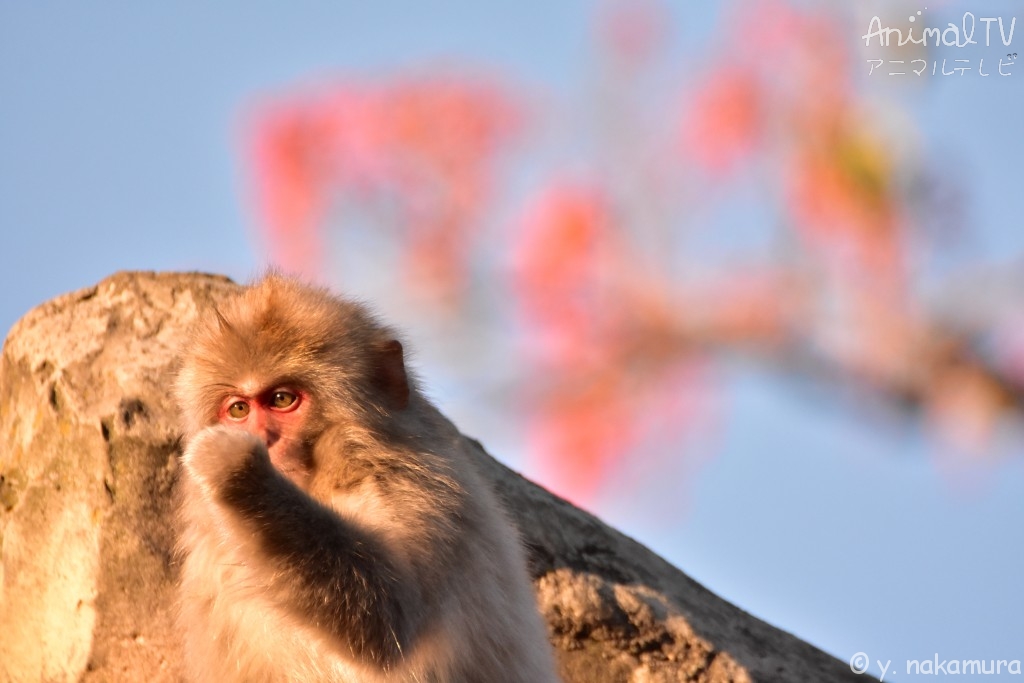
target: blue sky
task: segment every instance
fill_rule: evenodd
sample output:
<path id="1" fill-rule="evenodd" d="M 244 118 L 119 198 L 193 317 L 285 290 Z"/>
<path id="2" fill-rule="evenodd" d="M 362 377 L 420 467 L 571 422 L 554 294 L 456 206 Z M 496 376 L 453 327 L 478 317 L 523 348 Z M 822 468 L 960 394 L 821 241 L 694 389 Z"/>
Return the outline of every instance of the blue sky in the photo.
<path id="1" fill-rule="evenodd" d="M 441 3 L 387 2 L 177 3 L 172 7 L 123 2 L 95 4 L 2 3 L 0 10 L 0 329 L 6 330 L 30 307 L 123 269 L 211 270 L 244 280 L 259 269 L 236 132 L 247 103 L 324 76 L 383 77 L 450 64 L 470 64 L 555 93 L 574 92 L 588 78 L 593 4 L 578 0 L 553 3 L 460 1 Z M 666 505 L 623 499 L 609 500 L 599 514 L 650 546 L 724 598 L 844 659 L 861 650 L 902 670 L 906 659 L 943 658 L 1024 659 L 1024 549 L 1019 528 L 1024 520 L 1024 448 L 1015 443 L 965 470 L 951 473 L 936 465 L 937 445 L 914 426 L 860 414 L 761 368 L 735 361 L 722 370 L 727 426 L 714 454 L 685 485 L 665 484 Z M 1022 74 L 997 82 L 966 78 L 921 87 L 871 81 L 865 86 L 872 95 L 897 101 L 915 121 L 936 164 L 952 165 L 970 184 L 970 236 L 955 267 L 1009 261 L 1024 248 Z M 711 4 L 677 12 L 680 66 L 700 60 L 718 12 Z M 434 394 L 460 424 L 513 464 L 519 460 L 513 445 L 494 444 L 444 379 Z M 985 2 L 983 7 L 946 2 L 943 12 L 1012 16 L 1013 4 Z"/>

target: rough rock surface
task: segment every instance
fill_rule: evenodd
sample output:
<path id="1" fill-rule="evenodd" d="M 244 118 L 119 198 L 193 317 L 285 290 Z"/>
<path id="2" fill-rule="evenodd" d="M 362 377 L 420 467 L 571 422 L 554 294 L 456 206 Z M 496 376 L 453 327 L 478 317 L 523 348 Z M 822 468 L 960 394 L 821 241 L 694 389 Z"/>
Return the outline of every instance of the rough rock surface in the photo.
<path id="1" fill-rule="evenodd" d="M 0 375 L 0 683 L 28 681 L 177 681 L 182 676 L 178 646 L 171 624 L 176 570 L 171 554 L 170 502 L 180 449 L 169 386 L 175 357 L 196 314 L 237 287 L 225 278 L 199 274 L 118 273 L 92 287 L 62 296 L 33 310 L 13 327 L 3 347 Z M 518 521 L 530 553 L 536 590 L 567 683 L 701 681 L 865 681 L 841 662 L 725 602 L 639 544 L 506 469 L 480 449 L 480 463 Z"/>

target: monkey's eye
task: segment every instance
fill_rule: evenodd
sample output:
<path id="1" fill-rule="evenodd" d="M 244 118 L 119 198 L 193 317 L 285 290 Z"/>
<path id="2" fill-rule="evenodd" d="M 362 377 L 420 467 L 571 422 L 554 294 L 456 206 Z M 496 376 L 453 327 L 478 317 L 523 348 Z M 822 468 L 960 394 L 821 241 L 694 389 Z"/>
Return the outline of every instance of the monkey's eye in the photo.
<path id="1" fill-rule="evenodd" d="M 275 391 L 272 396 L 272 406 L 277 409 L 285 409 L 294 405 L 297 400 L 297 396 L 291 392 L 285 391 Z"/>
<path id="2" fill-rule="evenodd" d="M 229 416 L 234 419 L 244 419 L 249 414 L 250 408 L 249 404 L 244 401 L 236 401 L 229 406 L 227 411 Z"/>

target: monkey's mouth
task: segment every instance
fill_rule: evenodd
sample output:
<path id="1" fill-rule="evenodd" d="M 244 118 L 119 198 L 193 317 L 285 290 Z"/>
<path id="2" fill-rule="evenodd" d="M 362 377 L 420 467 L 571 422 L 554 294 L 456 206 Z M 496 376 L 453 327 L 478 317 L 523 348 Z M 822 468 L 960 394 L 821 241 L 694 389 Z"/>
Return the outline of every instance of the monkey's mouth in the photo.
<path id="1" fill-rule="evenodd" d="M 290 480 L 297 485 L 304 488 L 309 479 L 311 468 L 303 461 L 279 449 L 268 448 L 270 462 L 274 468 L 286 478 Z"/>

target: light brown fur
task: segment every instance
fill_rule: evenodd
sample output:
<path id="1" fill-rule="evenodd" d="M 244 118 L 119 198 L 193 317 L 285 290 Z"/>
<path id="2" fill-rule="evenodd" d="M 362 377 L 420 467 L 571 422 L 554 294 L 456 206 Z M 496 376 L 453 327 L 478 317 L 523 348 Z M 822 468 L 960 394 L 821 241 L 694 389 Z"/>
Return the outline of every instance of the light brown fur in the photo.
<path id="1" fill-rule="evenodd" d="M 270 681 L 547 683 L 557 680 L 543 626 L 537 612 L 518 537 L 474 463 L 459 433 L 422 395 L 406 373 L 394 333 L 377 322 L 363 307 L 273 274 L 252 285 L 201 322 L 183 356 L 175 390 L 182 413 L 186 443 L 179 493 L 180 616 L 190 677 L 197 681 Z M 287 463 L 273 462 L 263 441 L 243 430 L 217 425 L 221 403 L 239 386 L 273 387 L 284 381 L 309 390 L 314 410 L 286 448 Z"/>

